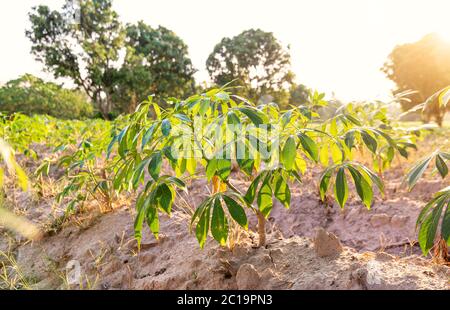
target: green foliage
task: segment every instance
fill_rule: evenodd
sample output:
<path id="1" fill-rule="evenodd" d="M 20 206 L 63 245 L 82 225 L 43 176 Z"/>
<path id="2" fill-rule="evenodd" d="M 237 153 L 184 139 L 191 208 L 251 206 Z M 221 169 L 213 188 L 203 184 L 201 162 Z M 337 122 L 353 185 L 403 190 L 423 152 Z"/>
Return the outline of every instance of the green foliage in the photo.
<path id="1" fill-rule="evenodd" d="M 330 150 L 333 162 L 339 162 L 342 158 L 342 151 L 348 158 L 353 159 L 352 150 L 358 150 L 362 152 L 364 146 L 370 153 L 366 155 L 372 158 L 373 166 L 381 176 L 384 170 L 390 166 L 397 153 L 402 157 L 407 158 L 410 149 L 416 149 L 416 140 L 423 132 L 422 128 L 411 129 L 401 127 L 398 123 L 394 122 L 388 112 L 386 104 L 381 102 L 354 102 L 339 107 L 331 113 L 326 110 L 327 118 L 323 119 L 322 130 L 327 132 L 331 135 L 338 135 L 342 137 L 344 142 L 340 149 L 338 144 L 324 147 L 319 155 L 324 156 L 319 158 L 321 163 L 326 166 L 328 162 L 327 150 Z"/>
<path id="2" fill-rule="evenodd" d="M 56 148 L 60 148 L 64 145 L 77 145 L 81 138 L 91 139 L 104 130 L 110 130 L 110 123 L 100 119 L 72 120 L 61 120 L 49 116 L 35 115 L 30 117 L 19 113 L 8 115 L 0 114 L 0 135 L 15 151 L 37 159 L 39 155 L 32 147 L 36 144 L 43 144 L 48 147 Z"/>
<path id="3" fill-rule="evenodd" d="M 427 255 L 430 250 L 434 245 L 439 225 L 440 223 L 440 237 L 444 239 L 449 246 L 450 244 L 450 187 L 447 187 L 436 193 L 432 200 L 426 204 L 419 215 L 417 222 L 417 227 L 419 227 L 419 243 L 424 255 Z"/>
<path id="4" fill-rule="evenodd" d="M 289 104 L 294 105 L 303 104 L 309 100 L 310 91 L 309 90 L 305 85 L 301 84 L 297 85 L 293 84 L 291 87 L 289 97 Z"/>
<path id="5" fill-rule="evenodd" d="M 141 21 L 134 25 L 128 25 L 126 28 L 126 36 L 125 43 L 127 47 L 127 51 L 124 64 L 118 73 L 118 82 L 114 94 L 118 101 L 122 103 L 124 112 L 134 112 L 138 104 L 147 98 L 148 94 L 155 94 L 156 101 L 160 102 L 165 98 L 172 96 L 182 96 L 192 93 L 194 88 L 194 82 L 193 75 L 195 71 L 188 56 L 188 49 L 184 42 L 173 32 L 166 28 L 160 26 L 155 29 Z"/>
<path id="6" fill-rule="evenodd" d="M 39 114 L 45 114 L 59 118 L 66 119 L 73 119 L 89 117 L 93 115 L 93 109 L 85 95 L 78 91 L 65 89 L 58 85 L 50 82 L 46 82 L 32 75 L 26 74 L 18 79 L 10 81 L 0 88 L 0 111 L 8 113 L 20 112 L 28 115 Z"/>
<path id="7" fill-rule="evenodd" d="M 366 167 L 360 164 L 353 162 L 343 162 L 345 163 L 329 166 L 321 175 L 319 186 L 320 195 L 323 200 L 333 181 L 333 174 L 336 173 L 336 176 L 334 180 L 334 193 L 340 206 L 344 207 L 348 197 L 348 177 L 345 172 L 347 170 L 352 178 L 358 195 L 366 207 L 370 209 L 373 198 L 373 186 L 376 186 L 382 194 L 384 191 L 384 187 L 380 178 Z"/>
<path id="8" fill-rule="evenodd" d="M 113 107 L 111 95 L 114 84 L 114 64 L 119 58 L 119 52 L 124 43 L 125 33 L 116 13 L 112 8 L 112 0 L 79 1 L 79 8 L 74 7 L 72 1 L 67 1 L 61 11 L 53 11 L 42 5 L 34 8 L 29 15 L 31 26 L 25 33 L 32 43 L 32 52 L 38 61 L 43 62 L 48 70 L 52 72 L 56 78 L 63 77 L 71 79 L 78 87 L 82 88 L 95 104 L 98 110 L 107 118 Z M 70 20 L 67 16 L 81 16 L 79 21 Z M 74 49 L 74 43 L 78 48 Z M 74 10 L 79 9 L 79 13 Z"/>
<path id="9" fill-rule="evenodd" d="M 294 75 L 290 70 L 290 56 L 288 50 L 285 50 L 272 33 L 263 31 L 259 29 L 250 29 L 232 38 L 224 38 L 217 44 L 207 60 L 206 65 L 211 78 L 216 85 L 224 85 L 232 81 L 238 86 L 236 93 L 247 98 L 251 98 L 257 102 L 260 100 L 269 102 L 273 101 L 286 105 L 289 98 L 288 90 L 292 84 Z"/>
<path id="10" fill-rule="evenodd" d="M 308 102 L 283 111 L 274 103 L 255 106 L 243 97 L 232 95 L 225 86 L 182 100 L 173 100 L 172 106 L 162 109 L 150 98 L 141 104 L 112 140 L 109 149 L 112 155 L 117 146 L 116 166 L 113 183 L 118 192 L 139 190 L 139 197 L 136 204 L 135 236 L 139 241 L 142 236 L 142 230 L 145 220 L 156 238 L 159 232 L 159 213 L 170 214 L 179 190 L 185 190 L 185 183 L 194 178 L 202 177 L 212 184 L 212 194 L 197 207 L 192 218 L 191 225 L 201 247 L 205 245 L 209 231 L 217 242 L 223 245 L 227 244 L 230 222 L 234 221 L 244 228 L 248 227 L 247 212 L 259 212 L 266 218 L 270 216 L 276 198 L 286 209 L 291 206 L 291 195 L 290 184 L 294 181 L 301 181 L 301 175 L 308 167 L 308 163 L 315 164 L 321 158 L 324 162 L 323 146 L 333 148 L 335 165 L 325 164 L 326 170 L 321 180 L 320 191 L 323 199 L 332 182 L 338 203 L 344 208 L 348 195 L 346 170 L 355 184 L 356 190 L 364 204 L 369 208 L 373 199 L 374 185 L 383 192 L 383 185 L 379 177 L 368 168 L 349 159 L 355 147 L 365 147 L 372 152 L 385 140 L 397 151 L 401 147 L 380 129 L 362 127 L 355 114 L 347 111 L 338 116 L 339 124 L 328 126 L 314 122 L 321 117 L 314 108 L 327 105 L 323 95 L 312 91 Z M 231 170 L 233 160 L 238 164 L 238 172 L 255 177 L 246 191 L 242 192 L 233 186 L 232 180 L 235 176 Z M 352 132 L 356 136 L 350 146 L 344 142 Z M 177 177 L 169 177 L 170 173 L 161 167 L 170 167 Z M 157 119 L 150 119 L 150 113 L 157 115 Z M 336 178 L 331 178 L 336 171 Z"/>
<path id="11" fill-rule="evenodd" d="M 90 0 L 77 2 L 80 7 L 73 7 L 74 2 L 68 0 L 61 10 L 51 10 L 46 6 L 35 7 L 29 15 L 31 26 L 25 33 L 32 43 L 32 52 L 56 78 L 69 78 L 86 93 L 105 119 L 111 118 L 112 114 L 123 112 L 133 112 L 137 105 L 150 94 L 155 94 L 158 98 L 167 97 L 170 91 L 173 96 L 192 92 L 194 71 L 190 60 L 187 55 L 187 47 L 174 33 L 163 27 L 154 29 L 140 21 L 137 25 L 122 26 L 117 13 L 112 9 L 112 0 Z M 120 51 L 126 51 L 125 60 L 120 59 Z M 80 21 L 75 21 L 69 16 L 79 16 Z"/>
<path id="12" fill-rule="evenodd" d="M 33 143 L 43 143 L 54 150 L 55 156 L 43 160 L 35 174 L 39 179 L 48 175 L 52 166 L 64 167 L 65 173 L 58 181 L 64 189 L 58 194 L 58 201 L 67 201 L 67 212 L 88 201 L 96 201 L 104 212 L 108 210 L 121 192 L 138 191 L 136 203 L 135 235 L 140 243 L 145 225 L 158 238 L 160 231 L 161 214 L 171 215 L 180 191 L 187 191 L 186 184 L 195 178 L 205 178 L 212 186 L 212 192 L 196 209 L 191 220 L 191 228 L 202 248 L 210 235 L 222 245 L 226 246 L 233 220 L 244 229 L 248 229 L 248 213 L 255 212 L 268 219 L 277 201 L 285 208 L 291 208 L 291 187 L 293 182 L 301 183 L 303 174 L 312 166 L 320 164 L 324 169 L 319 181 L 319 192 L 322 200 L 328 200 L 328 195 L 333 194 L 339 206 L 344 207 L 353 188 L 363 204 L 369 209 L 378 192 L 382 194 L 384 189 L 380 175 L 397 154 L 405 158 L 423 129 L 419 128 L 403 128 L 390 119 L 384 104 L 354 103 L 340 106 L 325 117 L 321 113 L 327 106 L 324 95 L 317 92 L 309 92 L 307 101 L 284 111 L 275 103 L 254 105 L 245 98 L 231 94 L 228 87 L 223 87 L 192 96 L 184 100 L 171 99 L 172 105 L 163 108 L 150 97 L 137 108 L 135 113 L 110 122 L 101 120 L 60 120 L 47 116 L 27 116 L 19 113 L 0 116 L 0 136 L 18 152 L 37 158 L 38 154 L 33 151 Z M 438 235 L 449 242 L 449 191 L 447 187 L 438 193 L 424 208 L 417 222 L 419 230 L 419 242 L 425 254 L 429 251 Z M 411 189 L 431 165 L 435 166 L 434 171 L 444 178 L 448 176 L 450 153 L 438 150 L 424 158 L 410 169 L 405 179 Z M 368 159 L 372 158 L 372 167 L 378 169 L 379 175 L 354 160 L 356 151 Z M 252 180 L 248 188 L 237 188 L 231 183 L 241 173 Z M 25 173 L 16 165 L 12 165 L 19 180 L 27 180 Z M 439 100 L 445 106 L 448 100 L 442 91 Z M 232 162 L 237 162 L 238 170 L 232 169 Z M 26 181 L 19 181 L 20 185 L 25 188 Z"/>
<path id="13" fill-rule="evenodd" d="M 434 151 L 434 152 L 422 159 L 411 168 L 406 174 L 405 179 L 407 181 L 409 189 L 411 190 L 422 176 L 427 169 L 430 163 L 435 163 L 436 169 L 438 171 L 442 178 L 446 177 L 448 173 L 447 161 L 450 160 L 450 153 L 441 151 L 439 150 Z"/>
<path id="14" fill-rule="evenodd" d="M 450 245 L 450 188 L 448 187 L 438 192 L 423 208 L 417 220 L 417 226 L 419 230 L 419 243 L 424 255 L 427 255 L 430 250 L 434 245 L 437 238 L 441 238 L 445 240 L 448 245 Z M 410 168 L 405 177 L 405 181 L 411 191 L 423 175 L 430 165 L 435 165 L 435 171 L 440 175 L 442 179 L 446 178 L 449 170 L 448 165 L 450 158 L 450 153 L 438 149 L 423 158 Z M 417 107 L 424 110 L 431 104 L 437 102 L 439 110 L 444 110 L 443 114 L 447 108 L 450 94 L 448 86 L 434 94 L 422 104 Z M 441 228 L 440 236 L 437 234 L 439 224 Z"/>
<path id="15" fill-rule="evenodd" d="M 450 246 L 450 188 L 448 187 L 435 194 L 432 200 L 427 203 L 422 210 L 417 220 L 417 226 L 419 229 L 419 243 L 425 256 L 433 246 L 437 237 L 437 230 L 439 223 L 441 226 L 441 233 L 440 235 Z M 450 159 L 450 153 L 437 150 L 422 159 L 409 170 L 405 178 L 406 181 L 410 190 L 413 188 L 426 171 L 430 164 L 434 163 L 438 174 L 444 179 L 448 173 L 448 162 Z"/>

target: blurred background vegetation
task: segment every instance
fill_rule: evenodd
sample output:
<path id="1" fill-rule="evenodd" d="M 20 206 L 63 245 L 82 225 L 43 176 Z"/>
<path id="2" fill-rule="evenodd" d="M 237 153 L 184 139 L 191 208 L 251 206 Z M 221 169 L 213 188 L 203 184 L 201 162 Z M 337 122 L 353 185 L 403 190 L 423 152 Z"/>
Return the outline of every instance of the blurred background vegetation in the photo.
<path id="1" fill-rule="evenodd" d="M 0 88 L 0 111 L 8 113 L 17 112 L 28 114 L 46 114 L 60 118 L 75 118 L 98 117 L 111 120 L 119 115 L 133 112 L 139 103 L 151 95 L 162 106 L 167 104 L 163 98 L 186 97 L 211 87 L 224 85 L 231 82 L 237 94 L 257 102 L 276 102 L 283 108 L 308 101 L 311 96 L 308 86 L 297 82 L 297 78 L 291 70 L 291 58 L 289 46 L 283 45 L 272 33 L 257 29 L 248 29 L 233 37 L 226 37 L 216 44 L 205 63 L 210 79 L 209 83 L 197 84 L 193 76 L 197 71 L 189 57 L 188 47 L 176 33 L 162 26 L 152 27 L 142 21 L 132 24 L 122 23 L 110 0 L 86 0 L 80 2 L 80 8 L 75 8 L 69 0 L 60 10 L 51 10 L 48 6 L 42 5 L 33 8 L 29 15 L 30 26 L 25 32 L 32 45 L 31 53 L 57 81 L 68 81 L 73 88 L 69 89 L 27 74 L 15 80 L 10 81 Z M 427 98 L 450 83 L 450 63 L 448 59 L 450 44 L 436 34 L 428 34 L 419 41 L 394 47 L 381 70 L 396 84 L 392 95 L 402 94 L 401 107 L 404 111 L 424 102 Z M 430 104 L 425 114 L 413 113 L 406 116 L 406 120 L 436 121 L 441 126 L 444 114 L 438 112 L 437 102 L 434 106 Z M 72 18 L 78 11 L 80 19 L 76 21 Z"/>

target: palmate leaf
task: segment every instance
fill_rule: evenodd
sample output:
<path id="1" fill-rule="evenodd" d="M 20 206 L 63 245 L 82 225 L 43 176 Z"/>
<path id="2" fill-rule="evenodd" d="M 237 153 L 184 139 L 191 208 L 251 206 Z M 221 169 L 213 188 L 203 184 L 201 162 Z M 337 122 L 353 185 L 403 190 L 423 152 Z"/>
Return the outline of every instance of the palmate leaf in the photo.
<path id="1" fill-rule="evenodd" d="M 333 171 L 332 168 L 327 168 L 322 174 L 320 178 L 319 187 L 320 196 L 322 201 L 325 199 L 325 195 L 328 190 L 328 189 Z"/>
<path id="2" fill-rule="evenodd" d="M 420 162 L 409 171 L 406 176 L 406 179 L 408 183 L 409 188 L 412 189 L 423 174 L 427 168 L 433 157 L 434 156 L 429 156 Z"/>
<path id="3" fill-rule="evenodd" d="M 441 237 L 445 240 L 448 245 L 450 246 L 450 201 L 448 201 L 447 204 L 442 221 L 441 225 L 442 225 L 441 233 Z"/>
<path id="4" fill-rule="evenodd" d="M 228 196 L 224 195 L 223 194 L 222 198 L 225 203 L 232 218 L 242 227 L 247 230 L 248 228 L 248 222 L 246 214 L 242 206 L 238 204 L 235 200 Z"/>
<path id="5" fill-rule="evenodd" d="M 310 137 L 303 133 L 299 133 L 298 136 L 300 140 L 300 142 L 303 148 L 310 157 L 316 162 L 317 162 L 319 158 L 318 152 L 318 148 L 316 143 Z"/>
<path id="6" fill-rule="evenodd" d="M 364 143 L 371 152 L 375 154 L 377 149 L 378 144 L 376 139 L 370 134 L 366 131 L 365 130 L 361 130 L 361 136 L 363 140 Z"/>
<path id="7" fill-rule="evenodd" d="M 243 172 L 249 176 L 251 176 L 253 172 L 253 169 L 255 164 L 255 160 L 251 157 L 250 152 L 248 147 L 246 147 L 245 143 L 241 141 L 237 141 L 236 144 L 236 160 L 240 168 Z"/>
<path id="8" fill-rule="evenodd" d="M 196 227 L 196 236 L 200 246 L 202 248 L 204 247 L 207 237 L 209 229 L 210 215 L 211 204 L 209 201 L 209 203 L 205 205 L 199 217 L 199 220 Z"/>
<path id="9" fill-rule="evenodd" d="M 215 240 L 219 242 L 223 247 L 226 243 L 228 236 L 228 222 L 222 207 L 221 201 L 218 195 L 215 199 L 213 205 L 213 209 L 211 223 L 211 232 Z"/>
<path id="10" fill-rule="evenodd" d="M 341 207 L 342 208 L 344 207 L 346 202 L 348 198 L 348 187 L 346 178 L 345 173 L 345 169 L 346 168 L 342 167 L 338 169 L 338 170 L 335 181 L 334 191 L 336 199 Z"/>
<path id="11" fill-rule="evenodd" d="M 448 168 L 444 160 L 441 155 L 437 154 L 436 157 L 435 161 L 436 167 L 438 170 L 442 178 L 445 178 L 448 173 Z"/>
<path id="12" fill-rule="evenodd" d="M 435 156 L 435 164 L 438 171 L 442 178 L 446 177 L 448 173 L 448 167 L 446 162 L 449 158 L 449 154 L 444 152 L 436 151 L 430 155 L 420 161 L 409 170 L 405 178 L 408 184 L 409 189 L 411 190 L 422 176 L 432 161 Z"/>
<path id="13" fill-rule="evenodd" d="M 158 180 L 162 165 L 162 157 L 161 152 L 157 152 L 153 154 L 150 160 L 148 167 L 148 171 L 152 178 L 156 181 Z"/>
<path id="14" fill-rule="evenodd" d="M 139 164 L 134 171 L 132 179 L 133 188 L 136 189 L 138 186 L 143 176 L 145 167 L 150 162 L 150 158 L 148 158 L 139 163 Z"/>
<path id="15" fill-rule="evenodd" d="M 147 224 L 155 237 L 157 240 L 159 237 L 159 222 L 158 211 L 157 209 L 153 207 L 149 207 L 147 210 L 146 218 Z"/>
<path id="16" fill-rule="evenodd" d="M 158 207 L 170 216 L 173 202 L 175 196 L 172 188 L 167 185 L 168 184 L 162 183 L 164 184 L 159 185 L 156 190 L 155 197 Z"/>
<path id="17" fill-rule="evenodd" d="M 257 202 L 259 211 L 267 218 L 269 215 L 272 209 L 273 204 L 272 195 L 273 194 L 272 189 L 270 182 L 271 174 L 267 174 L 261 185 L 259 192 L 258 191 Z"/>
<path id="18" fill-rule="evenodd" d="M 137 214 L 135 218 L 134 225 L 134 236 L 137 241 L 138 245 L 138 249 L 140 249 L 140 245 L 142 237 L 142 230 L 147 210 L 147 209 L 150 205 L 151 198 L 150 196 L 146 197 L 142 194 L 138 199 L 136 203 Z"/>
<path id="19" fill-rule="evenodd" d="M 272 186 L 275 198 L 286 208 L 288 209 L 290 207 L 291 199 L 291 194 L 290 189 L 287 183 L 281 174 L 277 173 L 274 177 Z"/>
<path id="20" fill-rule="evenodd" d="M 290 170 L 293 168 L 296 156 L 296 147 L 295 138 L 291 135 L 286 141 L 281 153 L 281 161 L 286 169 Z"/>
<path id="21" fill-rule="evenodd" d="M 206 169 L 206 176 L 208 181 L 210 181 L 214 175 L 218 175 L 221 179 L 225 181 L 227 179 L 231 172 L 231 160 L 227 159 L 222 159 L 212 158 L 208 163 Z"/>
<path id="22" fill-rule="evenodd" d="M 266 173 L 267 172 L 263 172 L 254 179 L 247 190 L 247 191 L 244 197 L 245 201 L 249 204 L 252 204 L 256 196 L 256 194 L 260 180 L 265 177 Z"/>
<path id="23" fill-rule="evenodd" d="M 324 146 L 323 144 L 319 152 L 319 161 L 322 166 L 328 166 L 329 162 L 329 152 L 328 145 L 325 144 Z"/>
<path id="24" fill-rule="evenodd" d="M 347 166 L 348 169 L 352 176 L 358 194 L 361 199 L 366 207 L 370 209 L 373 198 L 373 192 L 371 184 L 370 184 L 358 170 L 351 166 Z"/>
<path id="25" fill-rule="evenodd" d="M 268 119 L 266 115 L 264 113 L 260 111 L 255 108 L 251 107 L 247 106 L 249 107 L 242 107 L 238 108 L 239 111 L 247 116 L 252 122 L 257 127 L 263 124 L 264 124 L 268 123 Z"/>
<path id="26" fill-rule="evenodd" d="M 163 136 L 167 137 L 170 134 L 172 127 L 171 123 L 169 119 L 164 119 L 161 124 L 161 129 Z"/>
<path id="27" fill-rule="evenodd" d="M 143 136 L 141 143 L 141 149 L 143 149 L 148 142 L 152 139 L 154 132 L 155 134 L 155 130 L 158 124 L 154 123 L 147 129 Z"/>
<path id="28" fill-rule="evenodd" d="M 334 181 L 334 194 L 337 201 L 343 209 L 348 198 L 348 180 L 344 171 L 348 170 L 354 182 L 357 193 L 366 207 L 370 208 L 373 198 L 373 185 L 377 186 L 382 194 L 384 190 L 384 186 L 380 178 L 368 168 L 360 164 L 352 162 L 346 162 L 344 163 L 329 167 L 325 169 L 320 178 L 319 185 L 319 191 L 322 202 L 323 201 L 330 185 L 334 171 L 337 171 L 335 180 Z"/>
<path id="29" fill-rule="evenodd" d="M 424 255 L 427 255 L 430 249 L 434 246 L 437 235 L 437 231 L 440 222 L 441 228 L 440 236 L 450 245 L 450 187 L 447 187 L 437 193 L 436 194 L 431 201 L 426 204 L 419 215 L 416 223 L 419 228 L 419 237 L 418 237 L 420 246 Z"/>

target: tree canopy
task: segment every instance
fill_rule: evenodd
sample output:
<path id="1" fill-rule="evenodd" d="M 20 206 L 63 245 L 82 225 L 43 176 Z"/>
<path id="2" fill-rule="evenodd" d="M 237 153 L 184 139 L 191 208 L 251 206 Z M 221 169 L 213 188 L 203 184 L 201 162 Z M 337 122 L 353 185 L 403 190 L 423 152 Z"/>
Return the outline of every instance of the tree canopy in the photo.
<path id="1" fill-rule="evenodd" d="M 93 112 L 92 106 L 89 102 L 87 96 L 81 92 L 65 89 L 55 83 L 45 82 L 43 80 L 29 74 L 27 74 L 19 78 L 10 81 L 0 88 L 0 111 L 10 113 L 19 112 L 30 115 L 35 114 L 45 114 L 60 118 L 82 118 L 92 116 Z"/>
<path id="2" fill-rule="evenodd" d="M 80 88 L 84 90 L 105 118 L 109 118 L 112 110 L 121 111 L 125 105 L 135 106 L 135 100 L 139 101 L 152 94 L 162 94 L 172 87 L 179 91 L 191 87 L 194 70 L 187 54 L 187 46 L 171 31 L 161 27 L 153 29 L 141 22 L 136 26 L 130 25 L 126 27 L 120 22 L 118 14 L 112 9 L 112 0 L 87 0 L 79 1 L 79 8 L 73 7 L 73 1 L 68 0 L 59 12 L 42 5 L 34 8 L 29 15 L 31 26 L 25 33 L 32 43 L 32 52 L 38 61 L 44 63 L 46 70 L 52 72 L 55 78 L 69 78 Z M 117 91 L 123 92 L 124 96 L 117 98 Z M 125 61 L 121 55 L 121 50 L 126 54 Z M 79 16 L 79 20 L 73 20 L 72 16 Z"/>
<path id="3" fill-rule="evenodd" d="M 285 49 L 272 33 L 263 31 L 259 29 L 249 29 L 232 38 L 225 37 L 215 47 L 213 51 L 209 56 L 206 63 L 206 67 L 213 82 L 218 85 L 222 85 L 234 81 L 233 85 L 240 86 L 236 93 L 258 101 L 265 96 L 271 96 L 274 101 L 288 101 L 289 96 L 288 92 L 290 87 L 293 82 L 294 75 L 290 69 L 290 55 L 288 49 Z"/>
<path id="4" fill-rule="evenodd" d="M 190 94 L 194 91 L 195 83 L 193 77 L 195 71 L 189 58 L 187 45 L 172 31 L 164 27 L 153 28 L 141 21 L 134 25 L 128 25 L 126 29 L 126 43 L 127 49 L 124 63 L 119 73 L 119 81 L 116 93 L 120 101 L 128 103 L 128 112 L 133 112 L 139 102 L 145 99 L 150 94 L 156 94 L 157 100 L 158 101 L 171 96 L 179 96 Z"/>
<path id="5" fill-rule="evenodd" d="M 406 110 L 416 105 L 424 102 L 432 95 L 450 84 L 450 43 L 442 39 L 438 34 L 429 34 L 416 42 L 396 46 L 392 51 L 382 69 L 388 78 L 395 82 L 396 86 L 394 93 L 399 93 L 410 90 L 417 92 L 408 96 L 411 101 L 402 101 L 402 109 Z"/>

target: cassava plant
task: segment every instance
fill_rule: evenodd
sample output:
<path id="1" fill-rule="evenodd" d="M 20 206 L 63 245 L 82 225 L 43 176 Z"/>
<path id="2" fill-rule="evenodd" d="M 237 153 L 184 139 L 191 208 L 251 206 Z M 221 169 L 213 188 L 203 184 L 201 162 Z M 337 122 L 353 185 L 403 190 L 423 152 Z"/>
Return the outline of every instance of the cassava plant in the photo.
<path id="1" fill-rule="evenodd" d="M 111 174 L 112 170 L 107 161 L 103 160 L 101 156 L 111 139 L 111 126 L 104 126 L 109 123 L 102 122 L 103 126 L 99 127 L 95 126 L 83 129 L 79 137 L 81 140 L 78 145 L 68 144 L 64 144 L 60 145 L 53 150 L 53 153 L 62 154 L 54 158 L 48 158 L 44 160 L 40 166 L 36 169 L 35 174 L 38 180 L 42 180 L 44 176 L 48 176 L 51 166 L 59 168 L 64 168 L 64 175 L 58 180 L 60 184 L 63 184 L 63 189 L 56 197 L 56 201 L 61 202 L 64 198 L 69 200 L 66 211 L 70 213 L 74 211 L 75 207 L 83 205 L 87 201 L 95 201 L 99 207 L 101 212 L 111 211 L 116 194 L 113 188 Z"/>
<path id="2" fill-rule="evenodd" d="M 418 236 L 419 244 L 424 255 L 427 255 L 432 248 L 436 246 L 436 254 L 448 260 L 448 251 L 447 246 L 450 246 L 450 187 L 445 187 L 436 193 L 430 201 L 425 205 L 420 213 L 416 223 L 418 230 Z M 449 144 L 445 145 L 429 154 L 420 160 L 413 166 L 410 169 L 405 177 L 409 190 L 412 190 L 429 166 L 434 165 L 435 170 L 442 179 L 446 178 L 449 172 L 448 163 L 450 160 Z M 439 115 L 444 116 L 450 99 L 450 87 L 446 87 L 429 98 L 421 107 L 426 114 L 428 104 L 435 104 L 434 100 L 437 99 L 440 110 Z"/>
<path id="3" fill-rule="evenodd" d="M 282 110 L 274 103 L 255 105 L 249 100 L 232 94 L 229 87 L 225 86 L 181 100 L 171 98 L 167 109 L 162 109 L 150 98 L 139 106 L 124 127 L 113 139 L 107 149 L 114 162 L 114 188 L 118 191 L 139 191 L 136 205 L 135 236 L 140 243 L 144 221 L 158 239 L 160 212 L 170 216 L 178 190 L 186 190 L 186 183 L 195 178 L 205 178 L 211 185 L 211 195 L 201 202 L 192 216 L 191 226 L 201 247 L 205 244 L 209 232 L 222 245 L 226 245 L 230 221 L 234 221 L 244 229 L 248 229 L 248 213 L 255 213 L 258 221 L 259 246 L 264 245 L 266 239 L 264 226 L 276 199 L 287 209 L 291 206 L 291 182 L 302 182 L 302 175 L 316 163 L 320 162 L 326 167 L 320 179 L 320 191 L 322 199 L 331 187 L 339 206 L 344 207 L 349 195 L 348 181 L 353 180 L 357 194 L 369 209 L 373 200 L 374 186 L 383 191 L 382 180 L 367 167 L 353 160 L 354 148 L 367 148 L 375 154 L 382 139 L 393 150 L 402 153 L 405 147 L 382 129 L 363 126 L 351 109 L 342 112 L 326 123 L 320 123 L 317 105 L 326 105 L 322 94 L 319 99 Z M 237 178 L 247 178 L 251 184 L 245 189 L 234 185 Z M 149 118 L 151 110 L 157 119 Z"/>

